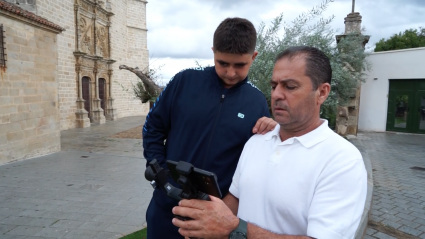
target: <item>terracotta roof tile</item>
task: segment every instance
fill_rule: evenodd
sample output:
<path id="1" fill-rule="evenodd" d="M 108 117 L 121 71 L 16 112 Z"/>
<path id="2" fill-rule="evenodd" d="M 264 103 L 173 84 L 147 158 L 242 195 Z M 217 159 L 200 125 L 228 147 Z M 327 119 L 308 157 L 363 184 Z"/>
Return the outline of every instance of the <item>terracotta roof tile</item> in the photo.
<path id="1" fill-rule="evenodd" d="M 11 3 L 5 2 L 4 0 L 0 0 L 0 10 L 4 10 L 9 12 L 20 16 L 36 22 L 43 25 L 51 27 L 57 30 L 64 31 L 65 29 L 60 26 L 49 21 L 48 20 L 28 11 L 24 10 L 16 5 Z"/>

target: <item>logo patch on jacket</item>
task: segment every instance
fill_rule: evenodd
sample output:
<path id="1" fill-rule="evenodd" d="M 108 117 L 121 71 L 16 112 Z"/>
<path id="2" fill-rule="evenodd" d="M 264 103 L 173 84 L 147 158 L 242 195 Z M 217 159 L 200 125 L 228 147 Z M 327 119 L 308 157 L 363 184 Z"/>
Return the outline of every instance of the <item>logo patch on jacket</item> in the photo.
<path id="1" fill-rule="evenodd" d="M 238 117 L 242 119 L 244 118 L 244 114 L 240 113 L 238 113 Z"/>

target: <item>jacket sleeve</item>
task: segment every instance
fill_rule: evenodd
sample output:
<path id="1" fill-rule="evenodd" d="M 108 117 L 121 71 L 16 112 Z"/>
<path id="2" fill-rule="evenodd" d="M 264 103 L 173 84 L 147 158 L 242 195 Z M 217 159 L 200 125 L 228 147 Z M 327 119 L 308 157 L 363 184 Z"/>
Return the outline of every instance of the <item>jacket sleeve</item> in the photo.
<path id="1" fill-rule="evenodd" d="M 164 142 L 167 138 L 171 125 L 171 115 L 172 103 L 174 98 L 177 91 L 178 81 L 181 74 L 178 74 L 172 78 L 168 84 L 164 89 L 156 100 L 152 108 L 146 117 L 146 120 L 143 129 L 143 146 L 144 150 L 143 154 L 148 164 L 151 160 L 156 159 L 161 166 L 164 166 L 166 157 L 166 150 Z"/>
<path id="2" fill-rule="evenodd" d="M 268 105 L 267 100 L 265 100 L 263 104 L 264 115 L 265 117 L 272 118 L 270 114 L 269 106 Z"/>

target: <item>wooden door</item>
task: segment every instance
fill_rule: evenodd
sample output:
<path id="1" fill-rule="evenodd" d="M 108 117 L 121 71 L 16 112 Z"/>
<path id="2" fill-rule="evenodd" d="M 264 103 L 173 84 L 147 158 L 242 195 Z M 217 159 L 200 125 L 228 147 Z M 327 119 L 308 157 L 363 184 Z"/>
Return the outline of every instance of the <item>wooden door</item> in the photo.
<path id="1" fill-rule="evenodd" d="M 106 115 L 106 110 L 105 106 L 106 98 L 106 80 L 102 78 L 100 78 L 99 81 L 99 97 L 101 101 L 101 107 L 104 111 L 104 115 Z"/>
<path id="2" fill-rule="evenodd" d="M 91 118 L 90 101 L 91 97 L 90 96 L 90 78 L 88 77 L 83 77 L 82 80 L 82 96 L 85 102 L 84 101 L 84 106 L 85 110 L 90 114 L 88 114 L 89 118 Z"/>

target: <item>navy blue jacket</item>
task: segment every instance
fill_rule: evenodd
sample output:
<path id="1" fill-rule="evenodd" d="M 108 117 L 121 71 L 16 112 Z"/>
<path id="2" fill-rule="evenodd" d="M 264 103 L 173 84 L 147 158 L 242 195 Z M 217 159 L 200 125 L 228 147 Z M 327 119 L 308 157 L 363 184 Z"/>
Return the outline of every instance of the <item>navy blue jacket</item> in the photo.
<path id="1" fill-rule="evenodd" d="M 241 153 L 246 142 L 252 135 L 252 129 L 258 119 L 264 116 L 270 117 L 267 103 L 264 95 L 246 79 L 229 89 L 225 89 L 221 80 L 213 67 L 189 69 L 182 71 L 173 77 L 156 101 L 153 107 L 147 116 L 143 131 L 143 138 L 144 156 L 148 162 L 156 158 L 164 168 L 166 160 L 181 161 L 186 161 L 199 168 L 216 173 L 222 196 L 227 194 Z M 155 190 L 153 198 L 158 205 L 168 209 L 175 205 L 176 201 L 167 197 L 161 190 Z"/>

